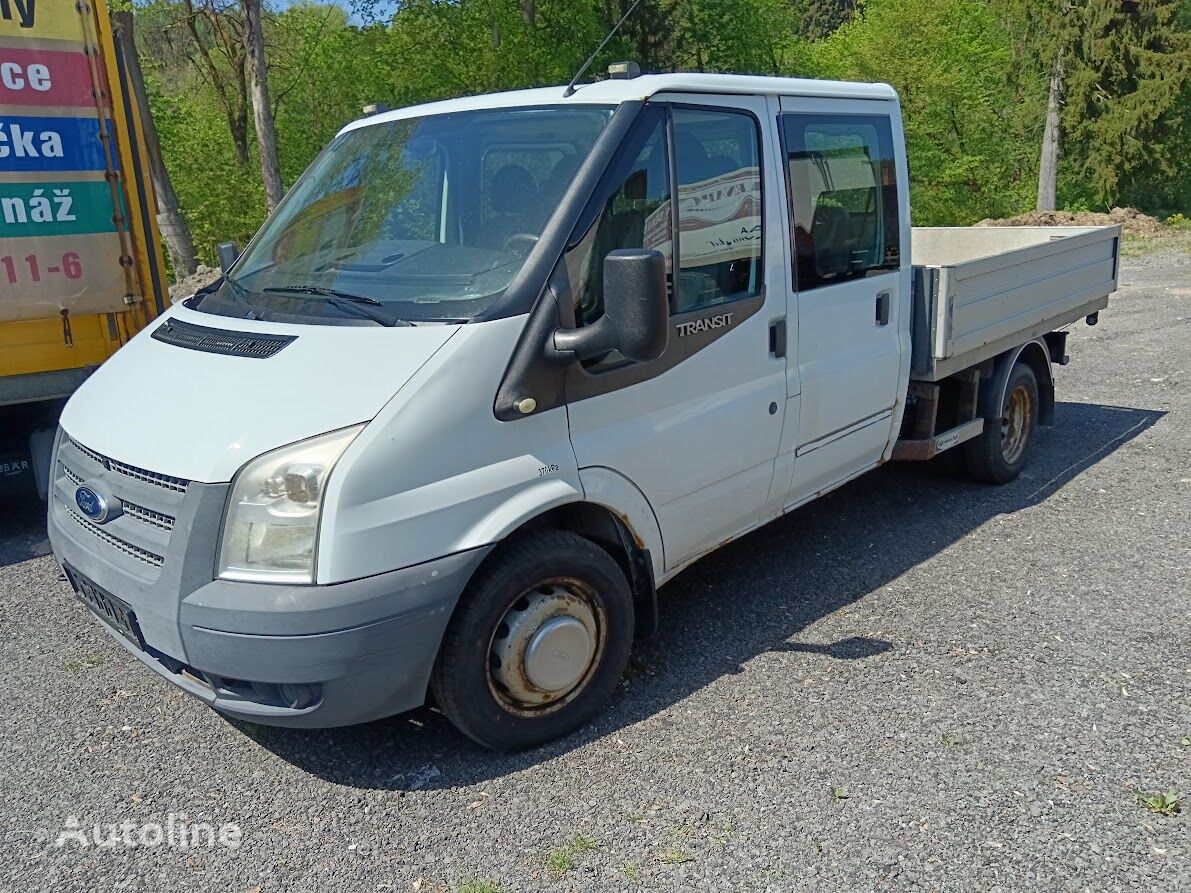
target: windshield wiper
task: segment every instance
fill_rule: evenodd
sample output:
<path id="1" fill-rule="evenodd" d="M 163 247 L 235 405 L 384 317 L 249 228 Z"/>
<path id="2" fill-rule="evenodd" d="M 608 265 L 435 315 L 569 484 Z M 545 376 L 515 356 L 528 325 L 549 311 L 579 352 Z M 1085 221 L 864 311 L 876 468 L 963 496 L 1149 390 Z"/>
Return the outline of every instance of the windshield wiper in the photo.
<path id="1" fill-rule="evenodd" d="M 196 291 L 194 296 L 200 300 L 195 304 L 195 309 L 201 307 L 207 299 L 215 296 L 223 286 L 227 287 L 227 294 L 223 297 L 244 313 L 242 318 L 253 320 L 265 320 L 262 312 L 248 301 L 247 296 L 251 294 L 248 289 L 234 280 L 222 275 L 211 283 Z"/>
<path id="2" fill-rule="evenodd" d="M 305 285 L 303 286 L 280 286 L 266 287 L 263 291 L 267 293 L 295 294 L 321 297 L 326 302 L 340 309 L 353 310 L 382 325 L 389 326 L 413 326 L 413 323 L 372 308 L 384 307 L 383 303 L 372 298 L 340 291 L 326 287 Z"/>

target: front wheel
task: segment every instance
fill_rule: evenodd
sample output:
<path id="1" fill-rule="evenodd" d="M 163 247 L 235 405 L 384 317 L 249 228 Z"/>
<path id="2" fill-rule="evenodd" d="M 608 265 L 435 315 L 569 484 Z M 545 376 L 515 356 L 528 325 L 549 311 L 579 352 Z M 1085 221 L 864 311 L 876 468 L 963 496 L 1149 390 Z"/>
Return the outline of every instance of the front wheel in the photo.
<path id="1" fill-rule="evenodd" d="M 1016 479 L 1024 466 L 1036 433 L 1039 409 L 1039 388 L 1033 368 L 1024 363 L 1017 363 L 1010 372 L 1002 405 L 992 412 L 985 411 L 985 426 L 981 435 L 964 444 L 966 466 L 971 476 L 986 483 L 1004 484 Z"/>
<path id="2" fill-rule="evenodd" d="M 543 530 L 527 534 L 503 546 L 478 572 L 466 591 L 446 632 L 430 682 L 436 703 L 458 729 L 481 744 L 501 751 L 532 747 L 561 736 L 586 723 L 607 700 L 620 679 L 630 654 L 634 625 L 633 600 L 623 571 L 609 554 L 589 540 L 567 531 Z"/>

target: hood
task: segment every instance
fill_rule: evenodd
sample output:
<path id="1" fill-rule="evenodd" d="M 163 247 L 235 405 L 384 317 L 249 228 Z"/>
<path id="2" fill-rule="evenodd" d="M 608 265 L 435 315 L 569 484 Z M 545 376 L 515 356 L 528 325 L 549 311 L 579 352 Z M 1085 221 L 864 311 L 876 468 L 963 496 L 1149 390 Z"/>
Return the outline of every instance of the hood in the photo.
<path id="1" fill-rule="evenodd" d="M 71 437 L 99 453 L 148 470 L 204 483 L 228 482 L 245 463 L 266 451 L 327 432 L 371 420 L 428 359 L 458 331 L 458 325 L 431 325 L 397 328 L 361 326 L 293 325 L 237 319 L 201 313 L 176 305 L 162 318 L 237 333 L 287 336 L 294 339 L 268 358 L 233 356 L 164 343 L 151 337 L 162 321 L 155 321 L 123 347 L 82 385 L 64 408 L 60 424 Z"/>

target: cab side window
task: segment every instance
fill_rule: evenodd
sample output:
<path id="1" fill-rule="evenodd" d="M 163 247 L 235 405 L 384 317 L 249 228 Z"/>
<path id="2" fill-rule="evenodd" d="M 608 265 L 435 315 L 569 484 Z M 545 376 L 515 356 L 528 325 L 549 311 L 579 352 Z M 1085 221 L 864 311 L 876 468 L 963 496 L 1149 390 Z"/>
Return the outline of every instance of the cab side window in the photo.
<path id="1" fill-rule="evenodd" d="M 895 160 L 890 120 L 882 116 L 816 115 L 782 115 L 793 231 L 795 278 L 800 291 L 897 269 L 901 266 L 900 225 Z"/>
<path id="2" fill-rule="evenodd" d="M 674 153 L 678 194 L 679 258 L 679 281 L 672 309 L 674 313 L 684 313 L 755 296 L 761 289 L 762 223 L 762 202 L 759 136 L 757 120 L 747 113 L 715 109 L 679 108 L 673 111 Z"/>
<path id="3" fill-rule="evenodd" d="M 668 279 L 671 268 L 672 225 L 669 170 L 665 134 L 666 115 L 663 109 L 645 109 L 592 200 L 578 229 L 583 233 L 568 249 L 565 260 L 575 304 L 577 326 L 590 325 L 603 316 L 603 261 L 610 251 L 622 248 L 647 248 L 659 251 L 666 257 Z M 616 362 L 611 356 L 603 365 Z"/>

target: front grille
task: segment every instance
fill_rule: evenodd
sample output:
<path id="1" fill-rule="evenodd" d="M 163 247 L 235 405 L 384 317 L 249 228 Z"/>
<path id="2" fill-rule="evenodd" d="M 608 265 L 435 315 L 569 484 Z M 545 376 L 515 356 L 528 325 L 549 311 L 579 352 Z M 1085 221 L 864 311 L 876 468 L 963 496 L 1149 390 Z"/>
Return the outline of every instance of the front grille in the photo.
<path id="1" fill-rule="evenodd" d="M 63 431 L 55 468 L 55 492 L 62 511 L 77 528 L 145 568 L 159 569 L 163 566 L 184 497 L 190 485 L 188 480 L 147 470 L 111 458 L 75 440 Z M 123 513 L 101 524 L 90 521 L 75 506 L 75 489 L 89 483 L 101 483 L 119 502 Z"/>
<path id="2" fill-rule="evenodd" d="M 63 505 L 67 515 L 80 527 L 107 544 L 127 555 L 151 567 L 160 568 L 164 562 L 164 557 L 150 551 L 134 545 L 109 533 L 99 526 L 89 521 L 68 506 Z"/>
<path id="3" fill-rule="evenodd" d="M 106 469 L 146 483 L 179 493 L 185 493 L 189 487 L 190 481 L 172 476 L 162 474 L 117 461 L 103 455 L 68 437 L 69 442 L 78 450 Z"/>
<path id="4" fill-rule="evenodd" d="M 146 508 L 135 503 L 122 500 L 121 504 L 124 514 L 144 523 L 163 530 L 172 531 L 176 522 L 175 517 L 165 513 Z M 59 467 L 64 477 L 77 487 L 84 483 L 84 478 L 64 464 L 60 462 Z"/>
<path id="5" fill-rule="evenodd" d="M 170 490 L 181 493 L 185 493 L 189 486 L 190 481 L 142 469 L 109 459 L 109 466 L 111 470 L 129 477 Z"/>
<path id="6" fill-rule="evenodd" d="M 172 531 L 175 524 L 175 518 L 167 514 L 142 507 L 134 503 L 123 502 L 122 506 L 124 513 L 144 523 L 162 530 Z"/>

